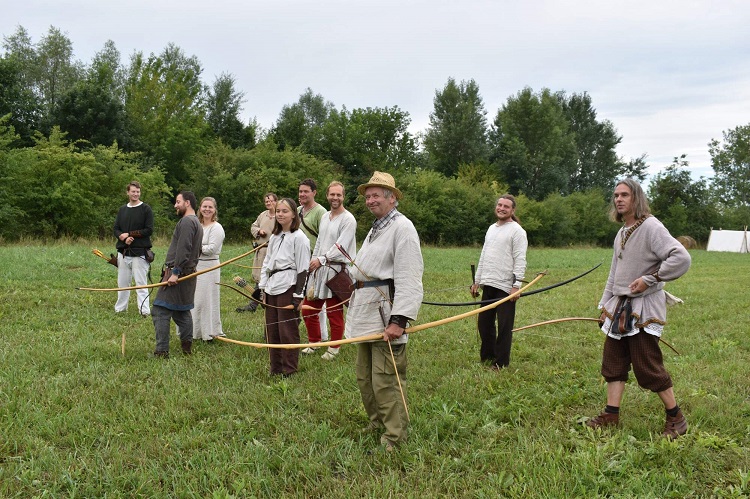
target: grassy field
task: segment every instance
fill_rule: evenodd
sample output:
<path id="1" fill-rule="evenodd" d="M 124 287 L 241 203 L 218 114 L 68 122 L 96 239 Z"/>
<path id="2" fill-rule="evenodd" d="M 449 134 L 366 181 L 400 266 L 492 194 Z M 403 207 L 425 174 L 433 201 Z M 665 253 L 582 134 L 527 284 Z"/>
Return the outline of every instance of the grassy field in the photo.
<path id="1" fill-rule="evenodd" d="M 691 425 L 688 435 L 673 442 L 659 438 L 665 416 L 658 398 L 630 382 L 626 389 L 620 428 L 596 433 L 580 424 L 603 409 L 605 389 L 599 374 L 602 337 L 593 323 L 567 323 L 516 333 L 510 369 L 494 373 L 479 364 L 475 318 L 413 334 L 409 343 L 408 389 L 411 430 L 409 442 L 395 453 L 370 452 L 378 447 L 378 435 L 360 432 L 367 423 L 354 378 L 355 348 L 346 346 L 334 363 L 304 355 L 299 375 L 282 381 L 269 378 L 267 351 L 225 344 L 195 345 L 195 355 L 183 358 L 173 335 L 171 360 L 151 359 L 154 343 L 152 322 L 137 315 L 133 300 L 126 316 L 113 314 L 115 294 L 75 291 L 76 286 L 115 287 L 115 269 L 90 253 L 95 244 L 1 246 L 0 252 L 0 497 L 547 497 L 747 497 L 750 493 L 750 341 L 748 337 L 750 256 L 692 251 L 693 267 L 687 275 L 667 288 L 686 303 L 670 309 L 666 338 L 682 355 L 664 349 L 666 364 L 675 381 L 675 391 Z M 516 326 L 559 317 L 594 316 L 607 274 L 612 250 L 599 249 L 529 250 L 529 274 L 549 269 L 540 286 L 571 277 L 603 261 L 601 269 L 570 285 L 519 301 Z M 479 249 L 424 249 L 426 301 L 468 301 L 469 265 L 477 261 Z M 233 312 L 245 299 L 222 288 L 223 325 L 229 337 L 250 341 L 263 340 L 262 315 Z M 422 306 L 420 324 L 471 309 Z M 231 265 L 223 269 L 222 282 L 250 271 Z M 225 260 L 245 250 L 229 245 L 222 256 Z M 126 354 L 121 354 L 122 333 L 126 333 Z M 159 247 L 156 262 L 163 260 L 165 247 Z M 97 243 L 108 255 L 110 243 Z"/>

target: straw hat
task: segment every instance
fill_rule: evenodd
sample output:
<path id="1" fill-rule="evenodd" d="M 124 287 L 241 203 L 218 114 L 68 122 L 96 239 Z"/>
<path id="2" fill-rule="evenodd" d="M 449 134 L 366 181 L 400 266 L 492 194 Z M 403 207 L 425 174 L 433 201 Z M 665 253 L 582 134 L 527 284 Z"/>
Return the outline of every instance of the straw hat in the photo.
<path id="1" fill-rule="evenodd" d="M 392 175 L 384 172 L 375 171 L 373 175 L 368 182 L 359 186 L 357 190 L 360 194 L 365 195 L 365 190 L 369 187 L 381 187 L 386 188 L 394 192 L 396 199 L 401 199 L 402 195 L 401 191 L 395 187 L 395 181 Z"/>

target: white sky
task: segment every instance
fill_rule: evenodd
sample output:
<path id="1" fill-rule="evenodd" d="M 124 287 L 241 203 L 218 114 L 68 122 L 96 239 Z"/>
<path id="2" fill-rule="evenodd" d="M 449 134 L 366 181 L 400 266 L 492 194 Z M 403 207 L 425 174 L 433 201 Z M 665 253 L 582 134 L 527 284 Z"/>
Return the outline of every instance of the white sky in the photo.
<path id="1" fill-rule="evenodd" d="M 200 60 L 204 68 L 203 80 L 210 85 L 222 71 L 235 75 L 238 90 L 245 92 L 244 118 L 256 117 L 265 129 L 275 122 L 283 105 L 293 103 L 308 86 L 340 108 L 398 106 L 411 115 L 413 133 L 427 128 L 436 89 L 442 89 L 448 78 L 477 81 L 491 123 L 501 105 L 525 86 L 590 94 L 600 120 L 610 120 L 623 138 L 617 152 L 626 159 L 646 153 L 652 175 L 669 164 L 675 156 L 686 153 L 694 177 L 712 175 L 707 143 L 713 138 L 722 139 L 722 132 L 750 122 L 750 1 L 635 0 L 627 1 L 586 0 L 528 1 L 488 0 L 381 0 L 377 1 L 331 0 L 216 1 L 176 0 L 33 0 L 29 2 L 2 0 L 0 34 L 8 36 L 21 24 L 37 43 L 52 25 L 66 33 L 73 43 L 75 58 L 87 63 L 109 38 L 115 42 L 125 64 L 134 51 L 159 54 L 170 41 Z"/>

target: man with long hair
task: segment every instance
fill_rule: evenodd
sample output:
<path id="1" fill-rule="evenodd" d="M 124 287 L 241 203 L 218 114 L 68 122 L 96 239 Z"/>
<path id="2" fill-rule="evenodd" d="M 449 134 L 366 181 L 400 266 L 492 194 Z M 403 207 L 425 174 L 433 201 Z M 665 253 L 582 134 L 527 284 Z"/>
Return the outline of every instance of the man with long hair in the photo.
<path id="1" fill-rule="evenodd" d="M 675 280 L 688 272 L 692 259 L 687 251 L 650 212 L 647 199 L 639 183 L 629 178 L 617 182 L 612 199 L 609 218 L 623 224 L 615 239 L 611 270 L 600 302 L 602 330 L 606 335 L 603 352 L 601 373 L 607 383 L 607 404 L 603 412 L 585 423 L 592 428 L 619 425 L 620 406 L 631 366 L 640 386 L 657 394 L 665 406 L 666 420 L 662 436 L 672 439 L 684 434 L 688 428 L 687 421 L 676 401 L 671 377 L 665 368 L 659 342 L 666 320 L 666 296 L 663 282 Z"/>
<path id="2" fill-rule="evenodd" d="M 526 232 L 520 225 L 519 220 L 515 213 L 516 201 L 512 195 L 506 194 L 498 199 L 495 208 L 496 222 L 488 228 L 480 257 L 474 282 L 471 288 L 472 295 L 476 296 L 480 287 L 483 289 L 482 300 L 500 300 L 518 291 L 526 270 L 526 254 L 528 245 Z M 493 309 L 480 313 L 478 319 L 478 328 L 481 340 L 480 360 L 489 364 L 494 371 L 509 366 L 517 296 Z"/>

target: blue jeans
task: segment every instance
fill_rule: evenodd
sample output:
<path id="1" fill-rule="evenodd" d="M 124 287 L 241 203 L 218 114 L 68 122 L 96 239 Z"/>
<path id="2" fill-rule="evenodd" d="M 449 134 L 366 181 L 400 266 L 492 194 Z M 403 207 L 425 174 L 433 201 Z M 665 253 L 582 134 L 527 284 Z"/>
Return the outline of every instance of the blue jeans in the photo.
<path id="1" fill-rule="evenodd" d="M 171 310 L 158 305 L 153 305 L 151 312 L 155 329 L 156 345 L 156 352 L 169 352 L 170 326 L 170 320 L 174 320 L 175 324 L 179 327 L 179 332 L 181 341 L 192 341 L 193 327 L 192 316 L 190 310 L 182 311 Z"/>

